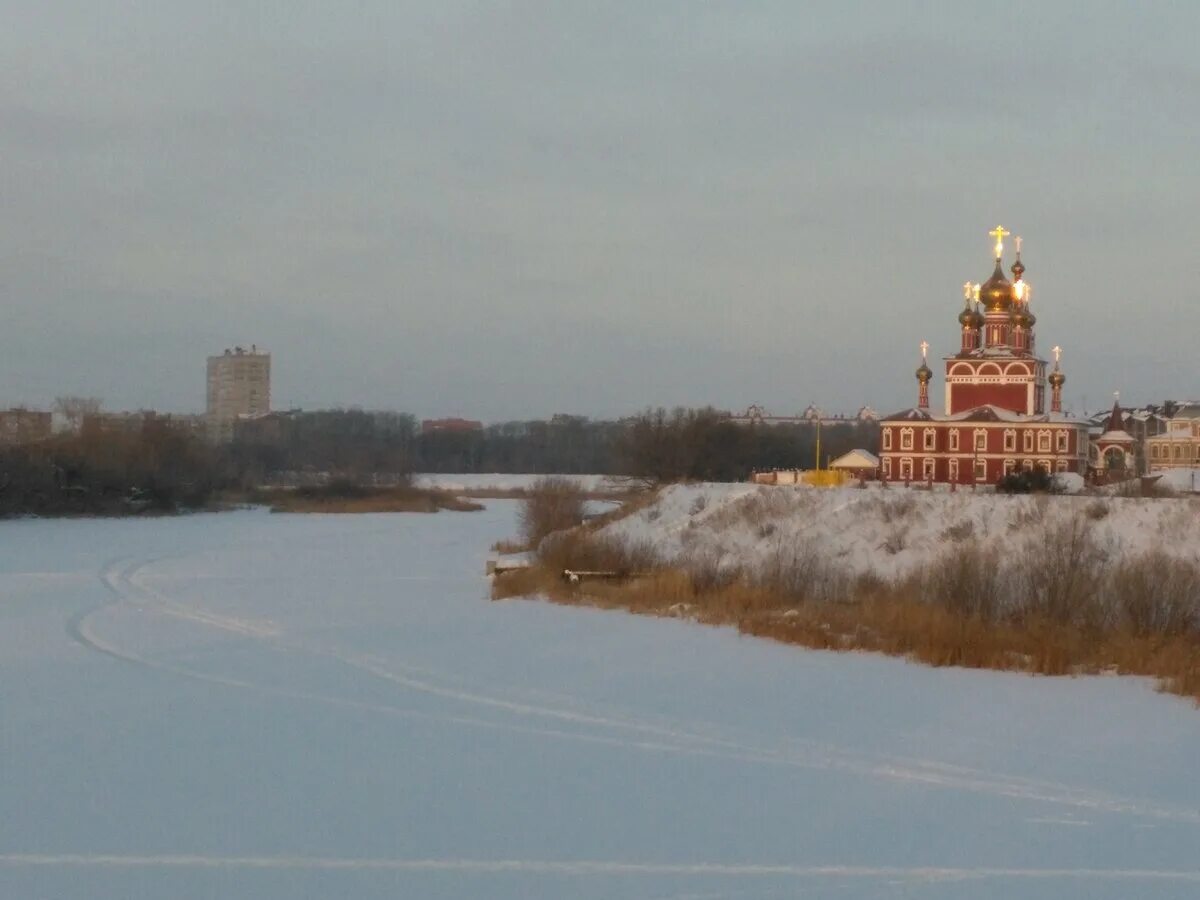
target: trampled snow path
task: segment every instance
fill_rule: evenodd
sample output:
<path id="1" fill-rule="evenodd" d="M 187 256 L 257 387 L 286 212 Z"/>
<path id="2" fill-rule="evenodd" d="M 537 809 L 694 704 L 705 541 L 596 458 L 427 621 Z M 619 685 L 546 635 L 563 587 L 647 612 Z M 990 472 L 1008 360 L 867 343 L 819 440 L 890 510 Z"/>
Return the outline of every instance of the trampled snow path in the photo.
<path id="1" fill-rule="evenodd" d="M 394 896 L 398 884 L 420 896 L 670 896 L 716 890 L 763 897 L 836 889 L 842 896 L 956 896 L 938 885 L 971 877 L 973 896 L 1009 896 L 1017 879 L 1022 896 L 1126 896 L 1193 896 L 1199 879 L 1200 797 L 1193 777 L 1200 713 L 1137 682 L 1109 679 L 1068 681 L 925 669 L 871 657 L 808 653 L 692 625 L 518 602 L 489 604 L 479 576 L 488 541 L 509 531 L 512 504 L 495 503 L 486 514 L 425 517 L 297 517 L 244 514 L 147 523 L 8 523 L 0 533 L 0 655 L 4 694 L 0 895 L 127 896 L 135 884 L 175 896 L 225 894 Z M 52 748 L 48 769 L 22 730 L 22 723 L 41 728 Z M 99 576 L 92 591 L 71 577 L 89 558 Z M 90 800 L 115 777 L 124 789 L 98 807 Z M 54 618 L 60 629 L 82 656 L 53 639 Z"/>

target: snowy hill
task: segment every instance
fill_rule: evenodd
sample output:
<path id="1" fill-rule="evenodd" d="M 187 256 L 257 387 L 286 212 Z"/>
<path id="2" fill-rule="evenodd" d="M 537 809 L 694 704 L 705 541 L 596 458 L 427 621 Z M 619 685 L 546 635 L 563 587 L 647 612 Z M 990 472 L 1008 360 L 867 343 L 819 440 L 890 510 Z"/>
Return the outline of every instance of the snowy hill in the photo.
<path id="1" fill-rule="evenodd" d="M 602 534 L 652 546 L 663 560 L 705 557 L 752 569 L 783 545 L 805 543 L 852 573 L 872 573 L 888 579 L 910 574 L 958 543 L 973 539 L 1004 553 L 1018 553 L 1037 536 L 1080 517 L 1091 523 L 1093 536 L 1110 558 L 1158 550 L 1193 561 L 1200 561 L 1200 500 L 1189 498 L 1135 498 L 1080 496 L 1013 496 L 969 492 L 931 492 L 901 488 L 843 489 L 702 483 L 667 487 L 656 503 L 608 526 Z"/>

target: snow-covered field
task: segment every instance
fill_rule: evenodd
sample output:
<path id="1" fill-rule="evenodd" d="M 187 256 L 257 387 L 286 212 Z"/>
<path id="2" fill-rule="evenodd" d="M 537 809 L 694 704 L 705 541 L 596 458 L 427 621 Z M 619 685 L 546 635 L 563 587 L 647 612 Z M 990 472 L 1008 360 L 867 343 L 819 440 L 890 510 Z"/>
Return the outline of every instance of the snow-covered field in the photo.
<path id="1" fill-rule="evenodd" d="M 700 484 L 668 486 L 657 502 L 605 528 L 604 534 L 652 546 L 664 560 L 711 555 L 730 565 L 753 567 L 779 548 L 811 540 L 822 557 L 856 572 L 871 572 L 890 578 L 909 573 L 963 542 L 974 539 L 1006 552 L 1020 553 L 1027 542 L 1077 516 L 1091 522 L 1095 538 L 1111 557 L 1159 550 L 1200 563 L 1200 499 L 1189 497 L 1155 499 L 1085 496 L 1010 496 L 962 491 L 955 493 L 912 490 L 903 487 L 818 489 L 809 487 Z"/>
<path id="2" fill-rule="evenodd" d="M 804 651 L 685 622 L 520 601 L 489 602 L 481 574 L 490 541 L 514 532 L 515 502 L 498 500 L 477 514 L 296 516 L 249 512 L 139 521 L 24 521 L 0 523 L 0 898 L 795 898 L 1194 898 L 1200 895 L 1200 713 L 1187 701 L 1155 694 L 1144 681 L 1109 678 L 1055 679 L 921 667 L 882 657 Z"/>

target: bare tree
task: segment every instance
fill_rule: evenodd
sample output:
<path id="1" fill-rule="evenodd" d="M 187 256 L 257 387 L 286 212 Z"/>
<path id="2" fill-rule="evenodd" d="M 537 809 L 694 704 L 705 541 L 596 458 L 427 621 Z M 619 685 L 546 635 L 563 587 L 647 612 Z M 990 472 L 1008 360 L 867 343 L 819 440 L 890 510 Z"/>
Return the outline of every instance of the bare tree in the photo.
<path id="1" fill-rule="evenodd" d="M 60 396 L 55 399 L 53 410 L 62 416 L 71 432 L 80 432 L 85 416 L 94 415 L 100 411 L 102 403 L 101 398 L 76 396 Z"/>

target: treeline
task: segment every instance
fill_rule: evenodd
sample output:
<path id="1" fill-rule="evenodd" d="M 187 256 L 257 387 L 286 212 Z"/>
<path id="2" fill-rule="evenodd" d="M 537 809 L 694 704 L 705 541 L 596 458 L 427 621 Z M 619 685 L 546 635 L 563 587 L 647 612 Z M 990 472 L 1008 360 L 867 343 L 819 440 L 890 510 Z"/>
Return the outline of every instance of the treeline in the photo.
<path id="1" fill-rule="evenodd" d="M 33 443 L 0 448 L 0 515 L 117 514 L 205 507 L 221 492 L 242 493 L 266 484 L 323 482 L 334 479 L 360 484 L 403 481 L 411 472 L 590 474 L 637 476 L 661 482 L 685 479 L 745 480 L 753 470 L 814 466 L 818 432 L 814 425 L 741 426 L 713 409 L 657 409 L 615 422 L 562 416 L 546 421 L 508 422 L 470 431 L 434 430 L 422 434 L 414 417 L 403 413 L 338 410 L 280 414 L 239 423 L 232 444 L 209 445 L 194 421 L 151 416 L 116 427 L 83 428 Z M 874 425 L 849 423 L 820 429 L 821 462 L 855 447 L 875 450 L 879 432 Z"/>
<path id="2" fill-rule="evenodd" d="M 170 512 L 207 507 L 216 492 L 236 480 L 223 464 L 220 455 L 187 429 L 168 423 L 129 432 L 83 432 L 60 435 L 35 443 L 0 448 L 0 517 L 27 515 L 119 515 L 149 512 Z"/>
<path id="3" fill-rule="evenodd" d="M 276 472 L 328 472 L 351 476 L 400 472 L 594 474 L 645 476 L 662 482 L 681 479 L 744 480 L 752 471 L 776 468 L 811 468 L 816 464 L 818 431 L 815 425 L 742 425 L 713 409 L 653 409 L 622 420 L 593 420 L 562 415 L 546 420 L 501 423 L 474 430 L 434 430 L 422 433 L 412 415 L 336 409 L 242 422 L 227 453 L 237 468 L 261 480 Z M 871 423 L 844 423 L 820 429 L 821 464 L 853 448 L 877 449 L 879 428 Z"/>

